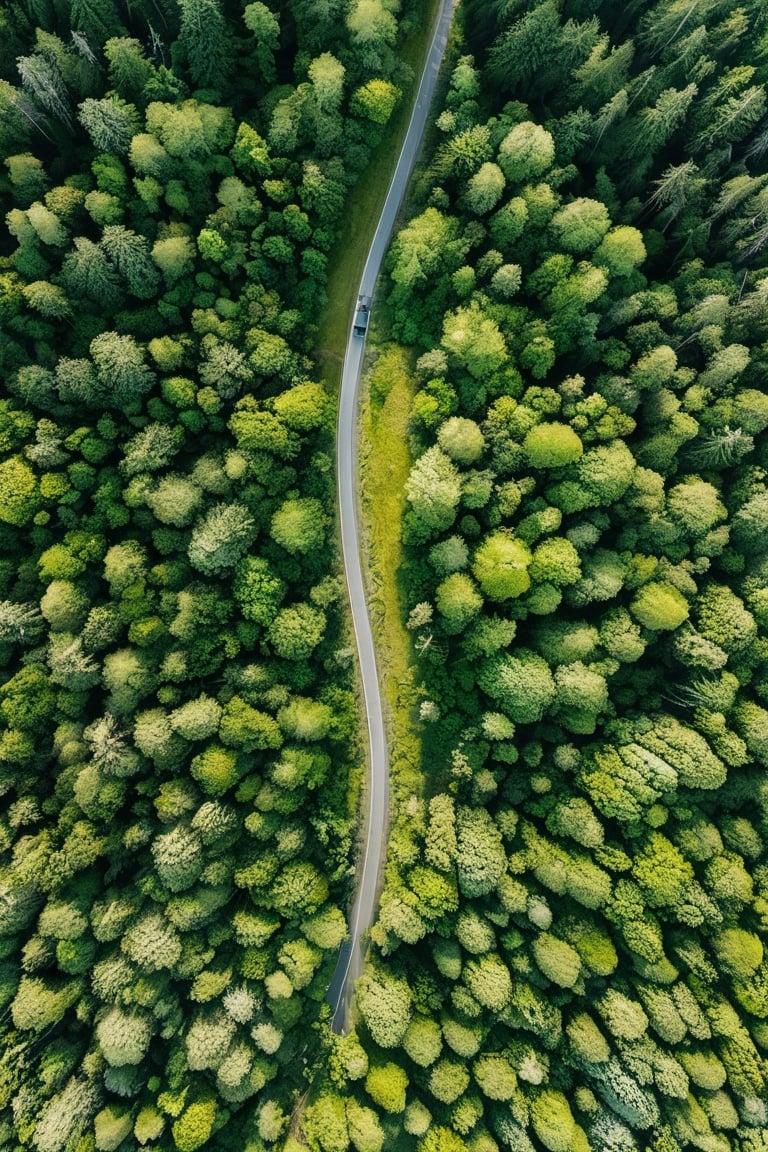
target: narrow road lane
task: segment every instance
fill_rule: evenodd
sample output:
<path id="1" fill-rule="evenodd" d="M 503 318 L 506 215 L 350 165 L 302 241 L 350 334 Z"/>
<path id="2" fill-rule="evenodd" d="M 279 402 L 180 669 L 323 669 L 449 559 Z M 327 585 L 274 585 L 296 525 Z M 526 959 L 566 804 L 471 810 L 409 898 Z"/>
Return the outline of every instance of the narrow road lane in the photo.
<path id="1" fill-rule="evenodd" d="M 358 515 L 358 393 L 364 350 L 364 337 L 355 336 L 350 326 L 342 374 L 337 431 L 338 496 L 342 550 L 357 646 L 369 738 L 369 769 L 365 823 L 364 853 L 359 863 L 357 889 L 350 916 L 349 939 L 342 948 L 327 998 L 333 1010 L 332 1027 L 337 1033 L 346 1030 L 353 989 L 363 965 L 362 938 L 374 920 L 386 847 L 389 791 L 387 743 L 373 637 L 366 602 L 361 560 Z M 436 82 L 445 49 L 456 0 L 442 0 L 409 125 L 370 249 L 359 288 L 359 294 L 373 297 L 375 285 L 407 184 L 422 142 Z"/>

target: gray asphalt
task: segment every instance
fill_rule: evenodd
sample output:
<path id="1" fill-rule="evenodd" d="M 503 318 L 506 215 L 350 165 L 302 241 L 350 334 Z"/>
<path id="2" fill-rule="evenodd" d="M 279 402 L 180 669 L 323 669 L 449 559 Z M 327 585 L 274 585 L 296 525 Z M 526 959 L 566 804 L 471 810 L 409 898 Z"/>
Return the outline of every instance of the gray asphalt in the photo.
<path id="1" fill-rule="evenodd" d="M 366 711 L 369 745 L 369 766 L 365 820 L 365 848 L 358 865 L 357 889 L 350 915 L 348 940 L 343 946 L 326 998 L 333 1009 L 332 1028 L 336 1033 L 346 1031 L 355 983 L 362 970 L 364 957 L 363 938 L 372 925 L 376 911 L 385 858 L 389 807 L 388 752 L 375 649 L 367 606 L 360 551 L 358 504 L 358 398 L 365 340 L 353 334 L 351 324 L 342 373 L 337 432 L 338 495 L 341 542 Z M 421 147 L 434 90 L 445 49 L 456 0 L 442 0 L 407 133 L 369 251 L 358 293 L 373 297 L 379 272 L 415 160 Z"/>

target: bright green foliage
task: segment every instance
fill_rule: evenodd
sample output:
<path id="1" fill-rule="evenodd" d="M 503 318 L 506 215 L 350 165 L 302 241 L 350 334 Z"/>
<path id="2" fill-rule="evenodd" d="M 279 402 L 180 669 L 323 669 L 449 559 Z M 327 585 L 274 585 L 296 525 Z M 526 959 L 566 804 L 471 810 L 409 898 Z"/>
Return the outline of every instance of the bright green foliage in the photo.
<path id="1" fill-rule="evenodd" d="M 482 810 L 460 809 L 457 814 L 457 865 L 460 890 L 467 896 L 485 895 L 493 889 L 505 869 L 506 860 L 500 834 L 490 817 Z"/>
<path id="2" fill-rule="evenodd" d="M 530 550 L 524 542 L 506 533 L 498 532 L 487 536 L 475 553 L 472 564 L 472 568 L 483 592 L 490 600 L 502 601 L 522 595 L 530 586 L 529 567 L 532 559 Z"/>
<path id="3" fill-rule="evenodd" d="M 10 457 L 0 463 L 0 488 L 4 494 L 0 508 L 0 521 L 7 524 L 19 526 L 26 524 L 32 519 L 39 507 L 39 498 L 37 481 L 34 472 L 26 462 L 19 457 Z"/>
<path id="4" fill-rule="evenodd" d="M 385 1134 L 374 1110 L 360 1105 L 352 1098 L 347 1101 L 347 1116 L 349 1135 L 353 1146 L 357 1152 L 381 1152 L 385 1138 Z"/>
<path id="5" fill-rule="evenodd" d="M 359 1008 L 364 1021 L 376 1043 L 382 1047 L 391 1048 L 396 1047 L 402 1040 L 406 1032 L 411 1016 L 411 993 L 404 981 L 394 979 L 383 972 L 376 975 L 363 976 L 359 982 L 357 994 Z"/>
<path id="6" fill-rule="evenodd" d="M 507 358 L 507 346 L 503 335 L 495 321 L 481 310 L 478 305 L 473 304 L 468 308 L 461 308 L 446 317 L 443 328 L 442 345 L 452 359 L 476 378 L 480 378 L 500 368 Z"/>
<path id="7" fill-rule="evenodd" d="M 544 1089 L 533 1100 L 531 1106 L 531 1122 L 537 1136 L 543 1145 L 552 1152 L 567 1152 L 575 1147 L 578 1129 L 565 1096 L 561 1093 L 550 1089 Z"/>
<path id="8" fill-rule="evenodd" d="M 207 1143 L 212 1131 L 216 1114 L 216 1103 L 213 1098 L 192 1103 L 173 1124 L 172 1131 L 175 1148 L 180 1152 L 194 1152 Z"/>
<path id="9" fill-rule="evenodd" d="M 467 1144 L 452 1130 L 443 1126 L 432 1125 L 424 1138 L 420 1140 L 417 1146 L 419 1152 L 466 1152 Z"/>
<path id="10" fill-rule="evenodd" d="M 454 60 L 409 222 L 395 236 L 374 337 L 391 342 L 373 374 L 372 401 L 412 456 L 398 569 L 414 669 L 394 686 L 418 740 L 396 740 L 387 877 L 359 994 L 359 1032 L 329 1042 L 324 998 L 355 880 L 354 700 L 332 531 L 334 390 L 314 382 L 325 290 L 332 284 L 329 317 L 346 311 L 342 281 L 327 279 L 355 215 L 358 180 L 408 79 L 398 49 L 414 15 L 392 0 L 260 3 L 26 0 L 3 7 L 0 136 L 7 235 L 0 274 L 0 521 L 0 836 L 4 1018 L 0 1142 L 21 1152 L 80 1152 L 137 1147 L 402 1152 L 636 1152 L 764 1152 L 768 979 L 765 968 L 766 565 L 766 59 L 762 6 L 646 0 L 639 5 L 464 0 L 462 56 Z"/>
<path id="11" fill-rule="evenodd" d="M 254 538 L 255 531 L 251 515 L 245 506 L 238 504 L 221 504 L 212 508 L 194 528 L 188 550 L 189 559 L 195 568 L 207 575 L 217 575 L 234 568 Z"/>
<path id="12" fill-rule="evenodd" d="M 459 942 L 465 950 L 473 954 L 482 953 L 492 950 L 495 943 L 495 935 L 489 922 L 472 909 L 466 909 L 457 917 L 456 930 L 456 936 Z"/>
<path id="13" fill-rule="evenodd" d="M 509 971 L 497 955 L 490 954 L 477 960 L 471 960 L 465 965 L 463 977 L 469 990 L 480 1005 L 495 1013 L 501 1012 L 509 1002 L 512 992 L 512 983 Z"/>
<path id="14" fill-rule="evenodd" d="M 598 201 L 579 197 L 559 210 L 552 219 L 552 227 L 560 245 L 565 251 L 580 254 L 593 251 L 603 240 L 610 227 L 610 219 L 606 207 Z"/>
<path id="15" fill-rule="evenodd" d="M 53 986 L 36 977 L 23 976 L 11 1005 L 11 1014 L 14 1025 L 21 1032 L 43 1032 L 59 1022 L 68 1008 L 73 1004 L 77 994 L 76 986 L 64 984 L 58 987 Z"/>
<path id="16" fill-rule="evenodd" d="M 429 539 L 450 526 L 454 521 L 461 491 L 458 471 L 448 456 L 439 447 L 435 446 L 422 455 L 413 466 L 406 484 L 406 494 L 411 506 L 411 519 L 406 521 L 407 528 L 417 540 Z"/>
<path id="17" fill-rule="evenodd" d="M 581 964 L 578 953 L 566 942 L 558 939 L 549 933 L 545 932 L 535 938 L 532 947 L 534 957 L 541 972 L 557 986 L 569 988 L 575 984 L 581 972 Z"/>
<path id="18" fill-rule="evenodd" d="M 303 660 L 309 657 L 322 639 L 326 628 L 326 616 L 321 610 L 306 604 L 298 604 L 278 610 L 268 629 L 268 635 L 277 654 L 283 658 L 293 660 Z"/>
<path id="19" fill-rule="evenodd" d="M 676 629 L 689 617 L 689 606 L 684 596 L 670 583 L 653 581 L 643 586 L 634 599 L 630 607 L 633 614 L 642 625 L 655 631 L 664 631 Z"/>
<path id="20" fill-rule="evenodd" d="M 533 652 L 518 648 L 514 656 L 498 656 L 487 662 L 479 677 L 480 685 L 488 695 L 500 705 L 505 713 L 516 723 L 531 723 L 540 719 L 554 698 L 556 689 L 552 675 L 546 662 Z"/>
<path id="21" fill-rule="evenodd" d="M 739 928 L 727 928 L 717 935 L 714 946 L 719 961 L 722 967 L 738 979 L 749 980 L 763 961 L 763 945 L 758 937 Z"/>
<path id="22" fill-rule="evenodd" d="M 0 826 L 6 872 L 0 909 L 6 952 L 4 1049 L 42 1037 L 31 1071 L 13 1064 L 0 1100 L 0 1142 L 51 1152 L 154 1146 L 274 1145 L 285 1132 L 322 1008 L 327 969 L 347 930 L 340 908 L 353 848 L 354 807 L 347 804 L 354 712 L 349 663 L 340 637 L 340 586 L 328 540 L 332 516 L 334 400 L 311 374 L 315 327 L 349 191 L 397 102 L 399 21 L 389 8 L 320 11 L 293 0 L 277 14 L 258 2 L 238 12 L 214 0 L 188 0 L 153 10 L 101 0 L 73 0 L 61 10 L 34 0 L 24 12 L 0 14 L 6 52 L 0 89 L 3 215 L 9 226 L 0 286 L 1 361 L 7 389 L 0 411 L 2 570 L 0 574 L 0 760 L 4 766 Z M 340 1101 L 339 1146 L 380 1152 L 385 1132 L 373 1109 Z M 465 482 L 457 475 L 456 503 L 481 508 L 491 501 L 491 477 L 480 471 Z M 476 422 L 465 453 L 479 460 L 484 440 Z M 457 884 L 436 873 L 455 902 Z M 450 261 L 467 248 L 457 233 Z"/>
<path id="23" fill-rule="evenodd" d="M 228 790 L 238 779 L 237 756 L 235 752 L 212 744 L 202 752 L 195 756 L 190 765 L 190 772 L 205 793 L 212 796 L 219 796 Z"/>
<path id="24" fill-rule="evenodd" d="M 222 709 L 216 700 L 203 694 L 195 699 L 189 701 L 171 713 L 169 722 L 172 730 L 186 739 L 191 741 L 203 739 L 216 733 L 222 713 Z"/>
<path id="25" fill-rule="evenodd" d="M 402 1041 L 402 1046 L 410 1058 L 421 1067 L 428 1067 L 436 1061 L 442 1049 L 442 1041 L 439 1025 L 429 1017 L 415 1015 L 409 1024 Z"/>
<path id="26" fill-rule="evenodd" d="M 630 276 L 633 271 L 645 261 L 647 253 L 641 232 L 636 228 L 623 225 L 611 227 L 591 257 L 596 264 L 606 266 L 613 276 Z"/>
<path id="27" fill-rule="evenodd" d="M 153 842 L 152 849 L 154 864 L 161 882 L 173 893 L 189 888 L 199 876 L 204 864 L 201 841 L 196 832 L 178 824 L 173 830 L 159 837 Z"/>
<path id="28" fill-rule="evenodd" d="M 531 578 L 536 582 L 546 582 L 559 586 L 564 586 L 576 583 L 582 575 L 578 552 L 570 541 L 564 538 L 547 539 L 535 548 L 529 570 Z"/>
<path id="29" fill-rule="evenodd" d="M 742 600 L 727 587 L 711 584 L 697 601 L 698 627 L 702 635 L 730 655 L 740 652 L 750 644 L 757 634 L 757 630 L 753 616 L 745 607 Z"/>
<path id="30" fill-rule="evenodd" d="M 555 148 L 552 136 L 540 126 L 532 122 L 528 121 L 517 125 L 506 135 L 499 147 L 499 162 L 508 180 L 514 183 L 532 182 L 542 176 L 552 164 L 555 154 Z"/>
<path id="31" fill-rule="evenodd" d="M 456 633 L 464 629 L 482 607 L 483 600 L 470 576 L 465 573 L 456 572 L 446 577 L 438 586 L 435 593 L 435 599 L 438 612 L 443 617 L 445 632 Z"/>
<path id="32" fill-rule="evenodd" d="M 343 1099 L 334 1093 L 324 1092 L 308 1108 L 302 1127 L 311 1147 L 319 1149 L 323 1152 L 346 1152 L 349 1146 L 349 1133 Z"/>
<path id="33" fill-rule="evenodd" d="M 121 943 L 122 950 L 140 967 L 153 972 L 173 967 L 181 955 L 181 943 L 177 934 L 158 912 L 149 912 L 136 920 L 126 932 Z"/>
<path id="34" fill-rule="evenodd" d="M 148 392 L 154 383 L 154 375 L 144 361 L 144 351 L 132 337 L 106 332 L 91 341 L 90 350 L 106 400 L 111 406 L 120 407 L 128 405 Z"/>
<path id="35" fill-rule="evenodd" d="M 464 1094 L 469 1083 L 469 1074 L 464 1065 L 456 1061 L 448 1059 L 443 1059 L 433 1066 L 430 1072 L 428 1083 L 431 1094 L 440 1102 L 446 1104 L 451 1104 Z"/>
<path id="36" fill-rule="evenodd" d="M 524 446 L 529 463 L 534 469 L 544 468 L 561 467 L 573 462 L 583 455 L 583 446 L 579 437 L 570 426 L 557 423 L 542 423 L 534 426 L 525 436 Z"/>
<path id="37" fill-rule="evenodd" d="M 286 590 L 285 584 L 273 571 L 268 561 L 259 557 L 246 557 L 238 565 L 234 585 L 234 592 L 244 617 L 257 623 L 267 626 L 273 621 Z"/>
<path id="38" fill-rule="evenodd" d="M 147 494 L 147 503 L 159 521 L 179 527 L 184 527 L 190 523 L 199 509 L 202 502 L 202 493 L 198 485 L 184 477 L 176 476 L 166 476 L 161 479 L 156 487 Z"/>
<path id="39" fill-rule="evenodd" d="M 274 540 L 292 554 L 302 554 L 310 552 L 322 546 L 325 536 L 326 518 L 319 501 L 313 498 L 287 501 L 273 516 L 270 531 Z"/>
<path id="40" fill-rule="evenodd" d="M 676 905 L 682 901 L 693 879 L 693 871 L 690 865 L 679 852 L 662 834 L 654 832 L 650 834 L 644 847 L 636 856 L 632 872 L 650 906 Z"/>
<path id="41" fill-rule="evenodd" d="M 94 1119 L 95 1139 L 96 1148 L 103 1152 L 114 1152 L 131 1132 L 133 1127 L 130 1112 L 113 1104 L 97 1113 Z"/>
<path id="42" fill-rule="evenodd" d="M 517 1084 L 517 1079 L 514 1069 L 503 1055 L 498 1053 L 489 1053 L 478 1058 L 473 1065 L 472 1074 L 482 1093 L 487 1099 L 497 1101 L 506 1101 L 514 1096 Z"/>
<path id="43" fill-rule="evenodd" d="M 408 1080 L 406 1073 L 400 1066 L 392 1062 L 384 1064 L 371 1066 L 365 1080 L 365 1090 L 377 1106 L 387 1113 L 402 1113 L 405 1109 Z"/>
<path id="44" fill-rule="evenodd" d="M 390 82 L 379 79 L 372 79 L 353 93 L 350 104 L 351 109 L 356 115 L 364 117 L 376 124 L 383 125 L 388 122 L 402 94 L 399 88 Z"/>
<path id="45" fill-rule="evenodd" d="M 486 161 L 472 177 L 468 183 L 467 196 L 469 206 L 472 211 L 478 215 L 483 215 L 492 210 L 497 204 L 503 192 L 506 182 L 504 172 L 497 164 Z"/>

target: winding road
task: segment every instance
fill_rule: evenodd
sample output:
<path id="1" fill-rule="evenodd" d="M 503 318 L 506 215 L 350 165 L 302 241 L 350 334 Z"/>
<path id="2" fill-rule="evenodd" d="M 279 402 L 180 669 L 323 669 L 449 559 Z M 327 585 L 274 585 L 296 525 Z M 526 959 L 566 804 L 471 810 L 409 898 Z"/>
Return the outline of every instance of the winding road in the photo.
<path id="1" fill-rule="evenodd" d="M 342 373 L 337 430 L 338 493 L 341 543 L 366 710 L 369 745 L 368 803 L 365 818 L 365 848 L 358 866 L 357 890 L 350 914 L 349 936 L 343 947 L 326 997 L 333 1010 L 332 1029 L 342 1033 L 347 1027 L 354 986 L 363 966 L 362 938 L 374 921 L 385 854 L 389 799 L 387 742 L 373 636 L 366 601 L 361 559 L 358 508 L 358 397 L 365 342 L 364 337 L 356 336 L 350 326 Z M 441 0 L 433 36 L 424 66 L 408 129 L 377 225 L 358 290 L 360 295 L 373 297 L 375 285 L 407 184 L 424 136 L 429 110 L 445 49 L 456 0 Z"/>

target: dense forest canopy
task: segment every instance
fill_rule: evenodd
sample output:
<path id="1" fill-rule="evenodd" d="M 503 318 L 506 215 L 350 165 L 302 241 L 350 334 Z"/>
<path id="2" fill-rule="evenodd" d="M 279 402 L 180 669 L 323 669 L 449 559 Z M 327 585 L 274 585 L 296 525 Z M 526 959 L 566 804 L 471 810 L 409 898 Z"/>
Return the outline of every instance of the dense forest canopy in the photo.
<path id="1" fill-rule="evenodd" d="M 757 0 L 464 0 L 450 76 L 408 218 L 393 243 L 377 302 L 387 334 L 371 373 L 371 404 L 384 407 L 394 376 L 410 364 L 412 466 L 405 487 L 403 596 L 419 672 L 423 791 L 396 796 L 386 887 L 350 1035 L 331 1037 L 324 995 L 342 938 L 354 864 L 358 718 L 333 520 L 334 402 L 313 369 L 328 270 L 350 195 L 410 78 L 397 47 L 425 6 L 386 0 L 11 0 L 0 11 L 0 192 L 8 231 L 0 235 L 0 976 L 0 1144 L 17 1152 L 189 1152 L 311 1147 L 312 1152 L 768 1152 L 768 491 L 768 98 L 768 14 Z"/>
<path id="2" fill-rule="evenodd" d="M 333 542 L 333 403 L 311 364 L 331 249 L 341 230 L 343 205 L 410 77 L 395 53 L 410 18 L 392 2 L 221 3 L 217 0 L 22 0 L 0 12 L 0 192 L 7 229 L 0 239 L 0 357 L 4 384 L 0 407 L 0 838 L 1 1146 L 52 1152 L 128 1149 L 262 1148 L 278 1139 L 327 1041 L 325 992 L 346 926 L 343 912 L 352 877 L 358 721 L 339 603 L 343 587 Z"/>
<path id="3" fill-rule="evenodd" d="M 339 1044 L 324 1091 L 310 1110 L 310 1134 L 326 1152 L 382 1146 L 430 1152 L 758 1151 L 768 1148 L 768 864 L 768 542 L 766 341 L 768 337 L 768 105 L 765 92 L 768 21 L 763 4 L 682 0 L 623 4 L 548 0 L 466 1 L 463 36 L 411 216 L 391 246 L 387 292 L 392 345 L 383 345 L 371 376 L 372 404 L 383 409 L 407 354 L 412 365 L 411 444 L 414 460 L 404 491 L 405 595 L 421 682 L 424 793 L 400 796 L 372 965 L 360 985 L 357 1035 Z M 349 1100 L 378 1112 L 381 1143 L 361 1141 Z"/>

